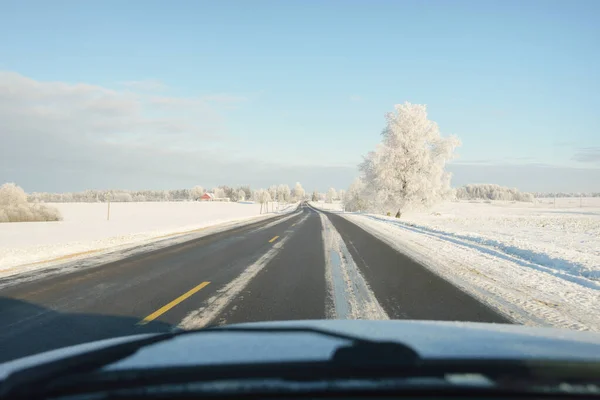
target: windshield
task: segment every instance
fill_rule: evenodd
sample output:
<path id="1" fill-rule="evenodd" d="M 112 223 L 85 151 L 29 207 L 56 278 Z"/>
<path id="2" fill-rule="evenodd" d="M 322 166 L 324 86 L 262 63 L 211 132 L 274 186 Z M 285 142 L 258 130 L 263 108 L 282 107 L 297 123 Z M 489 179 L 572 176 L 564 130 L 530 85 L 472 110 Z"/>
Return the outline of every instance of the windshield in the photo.
<path id="1" fill-rule="evenodd" d="M 7 1 L 0 12 L 0 353 L 0 362 L 67 346 L 130 335 L 255 322 L 301 320 L 415 320 L 477 322 L 600 332 L 600 13 L 600 2 L 594 1 L 197 1 Z M 460 340 L 460 333 L 450 329 L 452 339 Z M 524 353 L 533 344 L 520 341 Z"/>

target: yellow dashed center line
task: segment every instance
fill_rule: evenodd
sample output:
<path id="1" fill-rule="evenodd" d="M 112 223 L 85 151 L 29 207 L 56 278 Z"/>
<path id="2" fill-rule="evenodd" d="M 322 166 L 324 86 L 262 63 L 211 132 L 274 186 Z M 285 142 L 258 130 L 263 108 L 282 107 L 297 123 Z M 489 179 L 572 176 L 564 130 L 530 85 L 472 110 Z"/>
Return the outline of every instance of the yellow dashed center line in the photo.
<path id="1" fill-rule="evenodd" d="M 208 285 L 211 282 L 202 282 L 202 283 L 175 299 L 146 317 L 137 324 L 139 325 L 144 325 L 152 321 L 171 309 Z"/>
<path id="2" fill-rule="evenodd" d="M 270 241 L 269 239 L 269 243 L 271 243 L 278 239 L 279 237 L 280 236 L 277 236 L 273 237 Z"/>

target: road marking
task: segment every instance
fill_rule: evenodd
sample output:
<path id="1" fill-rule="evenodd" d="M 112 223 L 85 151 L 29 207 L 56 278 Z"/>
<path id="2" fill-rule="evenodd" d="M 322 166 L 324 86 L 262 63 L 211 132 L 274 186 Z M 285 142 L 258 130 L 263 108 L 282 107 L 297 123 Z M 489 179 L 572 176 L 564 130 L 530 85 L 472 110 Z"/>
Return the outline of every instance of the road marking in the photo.
<path id="1" fill-rule="evenodd" d="M 270 241 L 269 239 L 269 243 L 271 243 L 278 239 L 279 237 L 280 236 L 277 236 L 273 237 Z"/>
<path id="2" fill-rule="evenodd" d="M 152 321 L 171 309 L 208 285 L 211 282 L 202 282 L 202 283 L 175 299 L 146 317 L 136 325 L 144 325 Z"/>
<path id="3" fill-rule="evenodd" d="M 221 314 L 230 303 L 239 296 L 249 283 L 279 252 L 290 237 L 291 236 L 284 236 L 278 241 L 262 256 L 253 264 L 248 267 L 239 275 L 225 286 L 216 290 L 215 294 L 205 301 L 203 307 L 195 311 L 190 312 L 181 322 L 178 327 L 185 330 L 202 328 L 208 324 Z"/>

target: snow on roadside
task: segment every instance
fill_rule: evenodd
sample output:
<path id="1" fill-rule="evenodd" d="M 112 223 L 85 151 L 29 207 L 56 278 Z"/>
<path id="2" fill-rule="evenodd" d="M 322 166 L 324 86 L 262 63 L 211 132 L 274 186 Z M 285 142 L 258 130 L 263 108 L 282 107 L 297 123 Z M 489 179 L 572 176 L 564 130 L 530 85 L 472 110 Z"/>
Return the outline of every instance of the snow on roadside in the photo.
<path id="1" fill-rule="evenodd" d="M 592 206 L 585 208 L 549 208 L 546 204 L 454 202 L 440 205 L 432 211 L 408 214 L 400 220 L 379 215 L 347 213 L 343 216 L 405 253 L 484 302 L 498 309 L 517 322 L 532 325 L 547 325 L 574 329 L 600 331 L 600 207 Z"/>
<path id="2" fill-rule="evenodd" d="M 334 306 L 328 312 L 328 318 L 343 319 L 390 319 L 378 301 L 356 265 L 341 236 L 325 214 L 319 213 L 321 221 L 324 252 L 326 267 L 326 280 L 328 288 L 328 293 Z"/>
<path id="3" fill-rule="evenodd" d="M 43 268 L 46 261 L 57 260 L 75 255 L 94 255 L 116 249 L 120 250 L 169 237 L 193 233 L 207 228 L 235 222 L 252 222 L 277 215 L 272 213 L 260 215 L 260 204 L 248 204 L 209 202 L 166 202 L 162 203 L 112 203 L 110 221 L 106 221 L 107 211 L 107 203 L 67 203 L 53 204 L 62 214 L 65 220 L 57 222 L 43 222 L 9 223 L 0 224 L 0 278 L 38 268 Z M 292 205 L 285 208 L 285 212 L 291 212 L 296 208 Z"/>

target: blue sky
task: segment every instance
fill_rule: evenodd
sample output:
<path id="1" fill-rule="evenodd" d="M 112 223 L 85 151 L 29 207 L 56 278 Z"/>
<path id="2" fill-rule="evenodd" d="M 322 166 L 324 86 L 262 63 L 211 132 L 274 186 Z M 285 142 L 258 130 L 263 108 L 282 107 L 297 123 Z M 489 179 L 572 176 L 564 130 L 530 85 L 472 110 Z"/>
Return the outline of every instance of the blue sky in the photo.
<path id="1" fill-rule="evenodd" d="M 168 187 L 195 184 L 268 184 L 270 170 L 274 178 L 290 184 L 305 178 L 307 188 L 346 187 L 356 173 L 355 166 L 378 141 L 385 115 L 397 102 L 427 103 L 430 117 L 439 124 L 443 134 L 457 134 L 461 139 L 460 158 L 453 162 L 454 184 L 484 181 L 534 190 L 600 190 L 600 23 L 600 1 L 274 1 L 0 1 L 0 70 L 28 79 L 10 93 L 36 86 L 26 82 L 81 84 L 118 92 L 118 103 L 146 119 L 162 118 L 196 128 L 169 137 L 147 138 L 142 131 L 72 133 L 72 152 L 78 153 L 82 135 L 106 145 L 130 146 L 133 153 L 142 141 L 145 154 L 152 158 L 151 143 L 164 152 L 165 173 L 147 172 L 155 166 L 140 166 L 141 154 L 134 165 L 117 161 L 113 179 L 102 172 L 101 162 L 114 156 L 82 152 L 88 159 L 52 163 L 60 180 L 51 180 L 31 169 L 32 162 L 0 164 L 0 180 L 19 180 L 29 190 L 73 190 L 110 185 Z M 176 151 L 197 152 L 212 165 L 212 173 L 189 171 L 203 166 L 171 162 L 171 158 L 181 160 Z M 155 107 L 158 98 L 185 105 L 167 109 Z M 70 139 L 48 132 L 56 144 Z M 555 174 L 568 177 L 559 182 L 543 177 Z M 123 99 L 131 94 L 137 100 L 127 104 Z M 123 119 L 123 109 L 109 117 Z"/>

